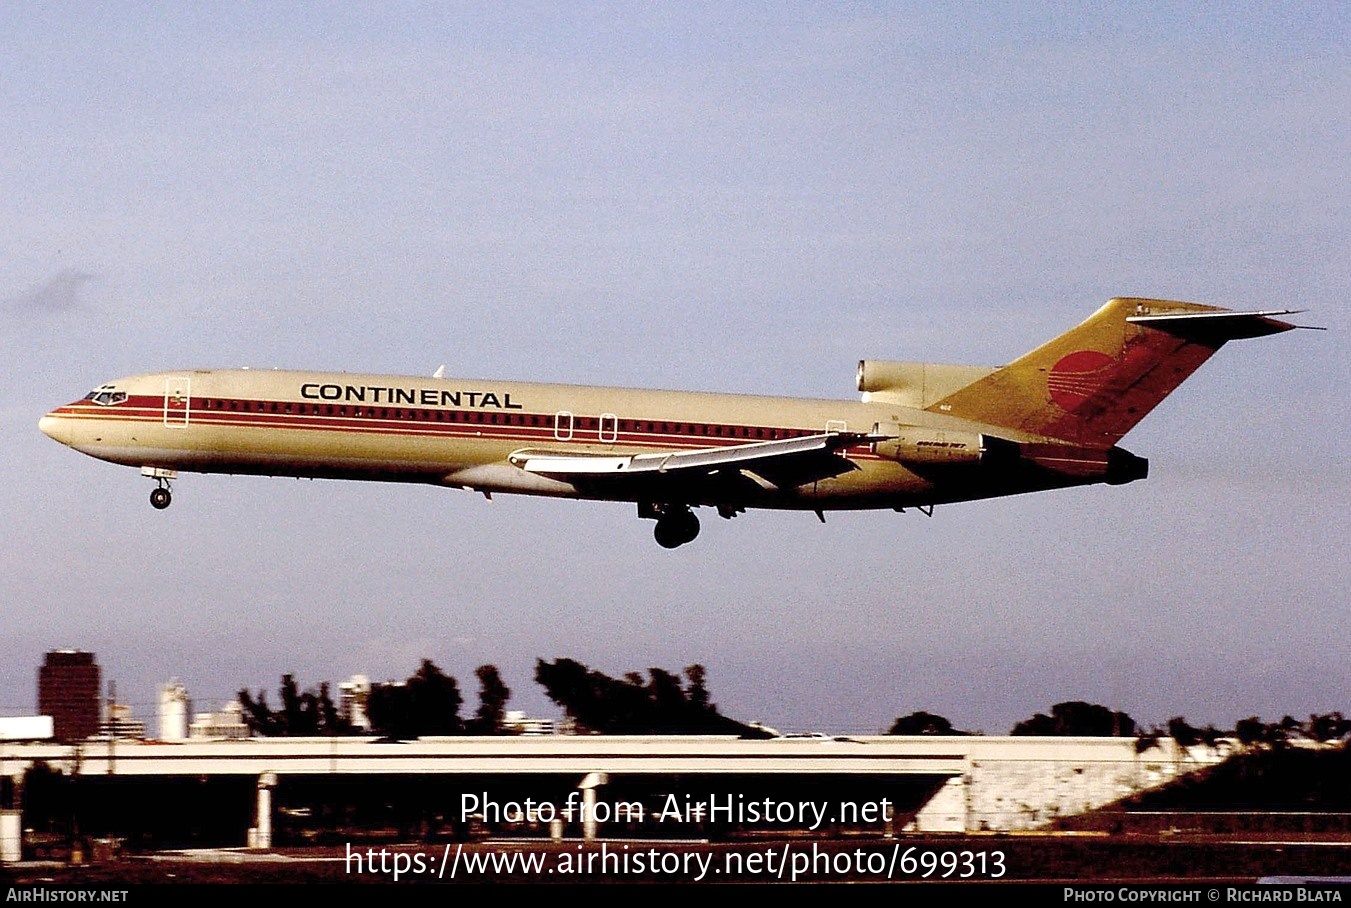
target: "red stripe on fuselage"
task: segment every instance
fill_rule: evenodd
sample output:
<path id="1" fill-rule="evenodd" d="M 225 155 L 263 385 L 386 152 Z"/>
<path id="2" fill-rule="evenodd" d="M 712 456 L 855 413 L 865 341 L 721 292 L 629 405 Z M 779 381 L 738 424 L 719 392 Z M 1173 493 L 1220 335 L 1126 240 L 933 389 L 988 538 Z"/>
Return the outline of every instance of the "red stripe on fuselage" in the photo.
<path id="1" fill-rule="evenodd" d="M 261 429 L 285 429 L 383 435 L 414 435 L 432 438 L 458 438 L 597 446 L 620 445 L 658 448 L 700 449 L 735 446 L 814 435 L 816 430 L 772 426 L 708 423 L 651 419 L 602 420 L 599 416 L 572 415 L 572 436 L 563 439 L 555 433 L 555 414 L 527 413 L 520 411 L 477 410 L 439 410 L 413 407 L 302 403 L 279 400 L 193 398 L 185 409 L 166 411 L 162 396 L 138 396 L 113 406 L 94 405 L 81 401 L 56 409 L 51 415 L 70 418 L 180 426 L 202 426 Z M 628 430 L 600 435 L 600 425 L 616 426 L 620 422 L 687 426 L 696 431 L 685 433 Z M 356 412 L 387 414 L 378 416 L 285 411 L 289 409 L 349 409 Z M 882 460 L 863 445 L 843 451 L 853 459 Z M 576 427 L 582 420 L 592 423 L 585 429 Z M 712 434 L 712 429 L 722 429 L 728 434 Z M 524 425 L 537 420 L 544 425 Z"/>

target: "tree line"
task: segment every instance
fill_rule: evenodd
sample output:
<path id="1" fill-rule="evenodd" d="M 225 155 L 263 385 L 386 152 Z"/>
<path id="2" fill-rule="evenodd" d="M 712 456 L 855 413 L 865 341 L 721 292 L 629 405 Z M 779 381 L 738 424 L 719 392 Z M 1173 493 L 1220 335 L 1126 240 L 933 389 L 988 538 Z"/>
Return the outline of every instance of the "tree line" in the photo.
<path id="1" fill-rule="evenodd" d="M 459 714 L 464 701 L 456 678 L 445 673 L 431 659 L 423 659 L 418 669 L 404 681 L 373 684 L 363 706 L 370 730 L 354 726 L 350 715 L 345 715 L 333 701 L 327 681 L 301 693 L 293 675 L 282 675 L 279 708 L 270 708 L 265 691 L 260 690 L 256 696 L 242 688 L 238 694 L 244 718 L 252 733 L 263 736 L 314 736 L 374 733 L 397 738 L 423 735 L 498 734 L 504 731 L 505 705 L 511 694 L 495 666 L 487 663 L 474 670 L 479 683 L 479 704 L 474 716 L 463 720 Z"/>
<path id="2" fill-rule="evenodd" d="M 473 715 L 461 717 L 465 702 L 456 679 L 425 658 L 408 679 L 373 685 L 363 705 L 368 727 L 357 729 L 334 701 L 327 683 L 302 691 L 292 674 L 282 676 L 277 709 L 270 706 L 265 692 L 238 691 L 244 718 L 253 733 L 262 736 L 305 736 L 373 734 L 399 739 L 428 735 L 488 735 L 509 733 L 505 707 L 512 693 L 493 664 L 477 667 L 478 703 Z M 562 707 L 578 732 L 622 734 L 712 734 L 770 738 L 774 732 L 724 716 L 710 698 L 705 666 L 693 663 L 678 673 L 655 667 L 614 678 L 569 658 L 537 659 L 534 678 L 552 701 Z M 1129 714 L 1085 701 L 1065 701 L 1016 724 L 1012 736 L 1089 736 L 1134 737 L 1140 753 L 1169 737 L 1181 746 L 1216 745 L 1222 739 L 1235 739 L 1244 745 L 1279 750 L 1295 740 L 1327 742 L 1351 738 L 1351 722 L 1339 712 L 1310 715 L 1306 722 L 1286 716 L 1277 722 L 1265 722 L 1254 716 L 1239 720 L 1231 730 L 1194 726 L 1178 715 L 1162 726 L 1142 727 Z M 897 718 L 887 733 L 894 735 L 969 735 L 943 716 L 922 710 Z"/>
<path id="3" fill-rule="evenodd" d="M 1277 722 L 1265 722 L 1255 716 L 1239 719 L 1231 730 L 1220 730 L 1214 724 L 1196 728 L 1180 716 L 1171 718 L 1164 726 L 1142 727 L 1126 713 L 1082 701 L 1068 701 L 1053 705 L 1050 714 L 1037 713 L 1016 725 L 1010 733 L 1016 736 L 1096 736 L 1136 737 L 1138 749 L 1143 752 L 1167 737 L 1186 747 L 1201 745 L 1216 746 L 1221 739 L 1235 739 L 1245 746 L 1281 748 L 1296 740 L 1323 742 L 1339 741 L 1351 735 L 1351 721 L 1338 712 L 1310 715 L 1306 722 L 1286 716 Z M 964 735 L 973 733 L 959 730 L 945 717 L 924 711 L 918 711 L 896 719 L 888 733 L 895 735 Z"/>
<path id="4" fill-rule="evenodd" d="M 398 739 L 429 735 L 487 735 L 508 733 L 505 707 L 511 694 L 495 665 L 483 665 L 474 671 L 479 683 L 478 706 L 472 718 L 460 718 L 464 701 L 457 680 L 426 658 L 406 681 L 372 685 L 364 709 L 369 728 L 357 728 L 334 702 L 327 682 L 302 692 L 292 674 L 282 676 L 277 709 L 270 706 L 265 691 L 239 690 L 238 697 L 247 724 L 254 734 L 265 736 L 306 736 L 372 734 Z M 725 734 L 765 736 L 760 730 L 723 716 L 710 699 L 706 684 L 707 672 L 702 664 L 689 665 L 679 674 L 653 667 L 645 676 L 634 671 L 616 679 L 570 659 L 538 660 L 534 677 L 552 701 L 563 707 L 580 731 L 623 734 Z"/>

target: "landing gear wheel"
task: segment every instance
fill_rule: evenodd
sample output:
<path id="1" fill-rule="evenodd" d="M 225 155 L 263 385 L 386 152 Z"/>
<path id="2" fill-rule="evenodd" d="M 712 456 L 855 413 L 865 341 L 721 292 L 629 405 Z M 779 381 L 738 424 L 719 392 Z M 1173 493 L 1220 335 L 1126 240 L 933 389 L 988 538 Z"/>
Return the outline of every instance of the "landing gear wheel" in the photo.
<path id="1" fill-rule="evenodd" d="M 654 529 L 654 537 L 658 544 L 664 548 L 671 549 L 678 547 L 683 541 L 678 536 L 678 528 L 674 526 L 670 520 L 660 519 Z"/>
<path id="2" fill-rule="evenodd" d="M 160 510 L 167 508 L 171 503 L 172 497 L 169 489 L 162 487 L 152 490 L 150 497 L 150 501 L 153 507 Z"/>
<path id="3" fill-rule="evenodd" d="M 691 510 L 685 509 L 665 515 L 658 519 L 654 531 L 654 538 L 663 548 L 672 549 L 694 540 L 699 535 L 700 525 L 697 517 Z"/>

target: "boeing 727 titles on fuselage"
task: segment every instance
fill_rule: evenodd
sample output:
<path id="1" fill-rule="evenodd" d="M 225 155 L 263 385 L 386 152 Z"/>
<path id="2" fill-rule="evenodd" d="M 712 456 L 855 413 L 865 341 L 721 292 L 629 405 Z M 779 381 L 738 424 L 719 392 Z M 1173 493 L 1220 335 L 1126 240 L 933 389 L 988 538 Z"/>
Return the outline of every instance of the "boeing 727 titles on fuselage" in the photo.
<path id="1" fill-rule="evenodd" d="M 1147 476 L 1147 461 L 1116 446 L 1121 437 L 1226 341 L 1283 332 L 1297 326 L 1277 319 L 1293 310 L 1239 312 L 1191 303 L 1131 298 L 1112 300 L 1083 323 L 1002 368 L 865 360 L 858 364 L 859 402 L 444 379 L 251 370 L 189 370 L 148 374 L 112 381 L 41 418 L 41 431 L 90 457 L 139 468 L 157 483 L 150 502 L 165 509 L 179 471 L 415 482 L 475 490 L 637 503 L 638 516 L 655 520 L 655 538 L 669 549 L 693 540 L 700 530 L 694 508 L 708 506 L 727 519 L 752 508 L 814 511 L 886 508 L 898 510 L 1094 483 L 1124 484 Z"/>

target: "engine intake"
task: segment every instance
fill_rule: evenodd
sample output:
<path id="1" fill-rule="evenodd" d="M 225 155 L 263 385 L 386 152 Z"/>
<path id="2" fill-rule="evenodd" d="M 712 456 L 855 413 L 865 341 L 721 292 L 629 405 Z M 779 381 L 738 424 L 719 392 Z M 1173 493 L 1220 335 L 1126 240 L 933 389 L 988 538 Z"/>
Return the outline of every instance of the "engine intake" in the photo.
<path id="1" fill-rule="evenodd" d="M 992 368 L 984 367 L 873 360 L 860 360 L 857 369 L 857 388 L 865 395 L 864 400 L 882 400 L 920 409 L 925 409 L 960 389 L 994 372 Z"/>

